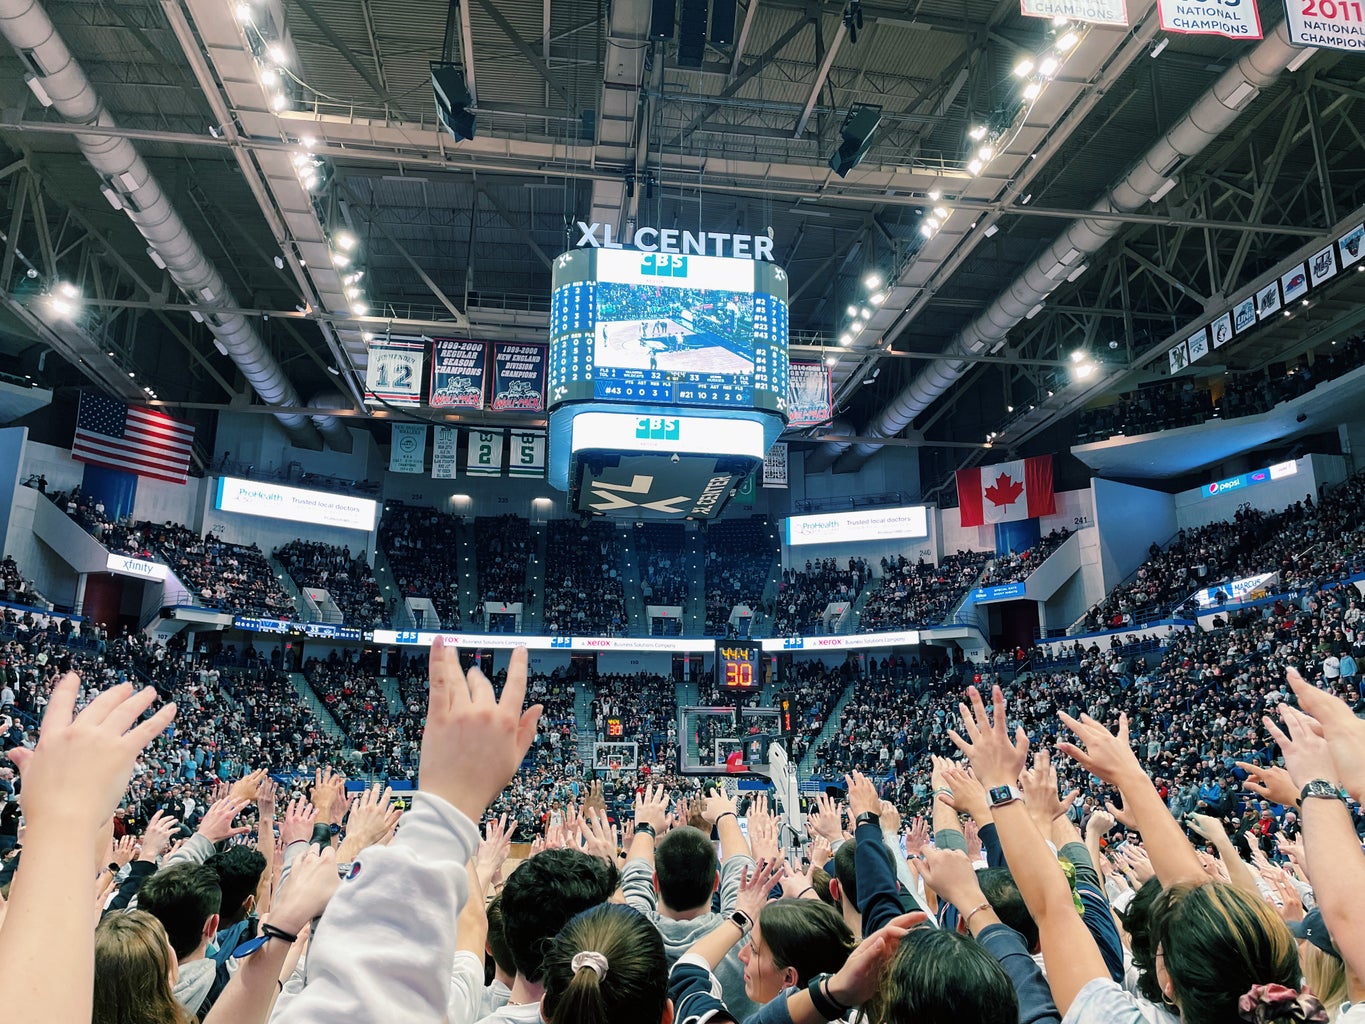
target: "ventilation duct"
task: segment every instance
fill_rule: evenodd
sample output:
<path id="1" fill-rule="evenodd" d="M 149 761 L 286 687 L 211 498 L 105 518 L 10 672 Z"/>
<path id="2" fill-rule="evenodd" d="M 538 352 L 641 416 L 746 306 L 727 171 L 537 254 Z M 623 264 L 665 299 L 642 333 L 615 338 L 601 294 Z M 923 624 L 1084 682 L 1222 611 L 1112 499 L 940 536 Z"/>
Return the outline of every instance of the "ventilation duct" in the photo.
<path id="1" fill-rule="evenodd" d="M 242 315 L 225 311 L 238 306 L 224 279 L 202 251 L 134 146 L 127 139 L 104 135 L 73 135 L 83 154 L 183 292 L 193 300 L 225 309 L 205 314 L 205 324 L 264 402 L 270 405 L 300 407 L 300 397 L 253 327 Z M 0 30 L 51 100 L 51 105 L 68 123 L 112 129 L 118 127 L 40 4 L 31 0 L 0 0 Z M 275 413 L 295 447 L 321 448 L 320 429 L 330 445 L 349 450 L 350 434 L 333 416 L 310 419 L 302 413 Z"/>
<path id="2" fill-rule="evenodd" d="M 961 357 L 993 348 L 1091 254 L 1095 253 L 1124 226 L 1120 220 L 1079 220 L 1072 225 L 968 326 L 868 425 L 863 434 L 887 439 L 898 434 L 964 375 L 967 365 Z M 1166 187 L 1171 172 L 1202 151 L 1229 127 L 1258 92 L 1272 84 L 1290 63 L 1307 52 L 1290 44 L 1283 22 L 1270 35 L 1225 72 L 1189 110 L 1092 209 L 1098 212 L 1133 213 Z M 840 461 L 840 470 L 857 470 L 883 446 L 876 443 L 858 443 Z M 836 459 L 848 444 L 833 442 L 822 447 L 812 459 Z"/>
<path id="3" fill-rule="evenodd" d="M 838 456 L 851 446 L 851 441 L 829 441 L 822 444 L 806 457 L 804 467 L 805 473 L 819 473 L 829 468 Z M 846 420 L 835 419 L 822 432 L 827 435 L 840 435 L 846 437 L 856 436 L 854 426 Z"/>
<path id="4" fill-rule="evenodd" d="M 352 438 L 344 420 L 332 415 L 310 414 L 311 420 L 326 439 L 330 448 L 347 453 L 352 452 Z M 343 409 L 350 406 L 350 402 L 338 391 L 324 391 L 314 396 L 307 404 L 309 408 L 322 409 Z"/>

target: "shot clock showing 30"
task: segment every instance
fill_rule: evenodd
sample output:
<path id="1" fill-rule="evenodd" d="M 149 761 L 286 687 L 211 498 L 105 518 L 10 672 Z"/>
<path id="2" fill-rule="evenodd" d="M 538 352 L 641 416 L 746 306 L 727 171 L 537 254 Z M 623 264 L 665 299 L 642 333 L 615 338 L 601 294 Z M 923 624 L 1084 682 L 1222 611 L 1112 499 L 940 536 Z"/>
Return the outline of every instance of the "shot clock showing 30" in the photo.
<path id="1" fill-rule="evenodd" d="M 1290 41 L 1296 45 L 1307 47 L 1326 47 L 1360 52 L 1365 51 L 1365 4 L 1360 0 L 1286 0 L 1286 26 Z"/>
<path id="2" fill-rule="evenodd" d="M 723 642 L 717 644 L 716 670 L 717 674 L 717 684 L 727 689 L 751 689 L 760 682 L 759 661 L 761 653 L 760 643 L 752 642 Z"/>

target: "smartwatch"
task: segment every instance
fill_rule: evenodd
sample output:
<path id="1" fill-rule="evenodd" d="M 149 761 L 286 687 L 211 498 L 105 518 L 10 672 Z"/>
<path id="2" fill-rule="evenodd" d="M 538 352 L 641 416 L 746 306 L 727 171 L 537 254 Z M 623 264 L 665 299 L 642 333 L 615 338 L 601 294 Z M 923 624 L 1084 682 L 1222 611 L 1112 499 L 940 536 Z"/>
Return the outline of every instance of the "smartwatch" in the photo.
<path id="1" fill-rule="evenodd" d="M 747 937 L 752 932 L 753 922 L 748 914 L 737 909 L 730 915 L 729 920 L 741 930 L 743 936 Z"/>
<path id="2" fill-rule="evenodd" d="M 1300 803 L 1311 798 L 1336 799 L 1346 803 L 1349 799 L 1346 791 L 1336 784 L 1324 779 L 1313 779 L 1302 788 L 1299 798 Z"/>
<path id="3" fill-rule="evenodd" d="M 989 803 L 992 808 L 1009 804 L 1023 799 L 1023 794 L 1013 784 L 991 788 L 988 792 Z"/>
<path id="4" fill-rule="evenodd" d="M 866 824 L 880 825 L 880 818 L 878 814 L 870 811 L 866 811 L 859 814 L 855 820 L 855 831 L 858 826 Z"/>
<path id="5" fill-rule="evenodd" d="M 342 829 L 341 824 L 333 823 L 327 827 L 331 836 L 336 836 L 341 833 Z"/>

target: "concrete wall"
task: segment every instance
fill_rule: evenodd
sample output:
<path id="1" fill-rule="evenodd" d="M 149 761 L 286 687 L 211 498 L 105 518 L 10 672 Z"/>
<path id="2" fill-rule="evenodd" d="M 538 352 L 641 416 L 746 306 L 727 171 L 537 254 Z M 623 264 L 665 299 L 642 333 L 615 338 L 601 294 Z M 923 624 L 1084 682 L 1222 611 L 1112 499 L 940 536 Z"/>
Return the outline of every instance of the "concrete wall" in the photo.
<path id="1" fill-rule="evenodd" d="M 1178 531 L 1175 496 L 1140 487 L 1097 478 L 1092 481 L 1096 514 L 1099 563 L 1103 592 L 1111 589 L 1125 579 L 1143 563 L 1152 544 L 1165 545 Z"/>
<path id="2" fill-rule="evenodd" d="M 1178 527 L 1187 529 L 1233 519 L 1238 508 L 1245 504 L 1263 511 L 1279 511 L 1311 495 L 1316 502 L 1319 483 L 1335 483 L 1345 478 L 1345 460 L 1338 456 L 1304 456 L 1296 460 L 1297 471 L 1294 475 L 1209 497 L 1204 497 L 1204 487 L 1195 488 L 1178 493 L 1174 498 Z M 1324 479 L 1317 478 L 1320 471 Z"/>

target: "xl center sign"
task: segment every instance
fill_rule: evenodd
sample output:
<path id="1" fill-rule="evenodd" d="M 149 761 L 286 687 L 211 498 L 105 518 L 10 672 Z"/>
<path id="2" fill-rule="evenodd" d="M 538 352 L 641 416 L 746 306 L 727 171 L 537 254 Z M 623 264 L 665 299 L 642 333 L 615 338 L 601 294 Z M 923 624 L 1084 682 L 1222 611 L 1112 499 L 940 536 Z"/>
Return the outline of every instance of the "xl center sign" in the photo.
<path id="1" fill-rule="evenodd" d="M 592 458 L 582 460 L 577 506 L 583 512 L 644 519 L 710 519 L 716 517 L 741 481 L 738 475 L 719 466 L 715 456 L 690 455 L 662 456 L 631 456 L 614 459 L 615 465 L 605 465 Z"/>

